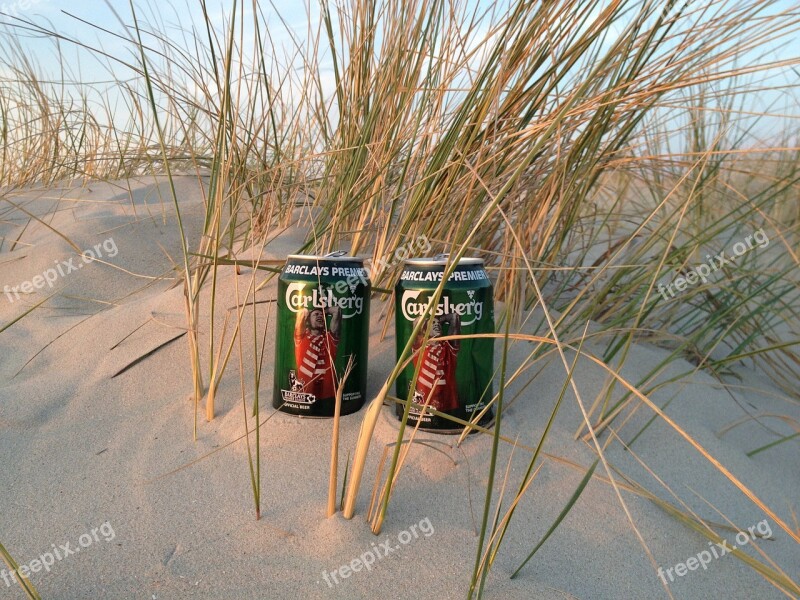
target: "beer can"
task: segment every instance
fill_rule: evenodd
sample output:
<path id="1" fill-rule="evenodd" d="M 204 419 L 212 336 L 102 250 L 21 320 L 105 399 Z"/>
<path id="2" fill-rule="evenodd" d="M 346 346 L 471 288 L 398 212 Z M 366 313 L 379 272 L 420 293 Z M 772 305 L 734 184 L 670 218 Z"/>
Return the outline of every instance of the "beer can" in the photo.
<path id="1" fill-rule="evenodd" d="M 334 417 L 337 387 L 352 356 L 354 367 L 345 384 L 342 398 L 341 415 L 357 412 L 362 406 L 366 396 L 370 282 L 362 259 L 336 252 L 324 256 L 304 255 L 290 255 L 279 277 L 278 290 L 273 407 L 290 414 L 314 417 Z"/>
<path id="2" fill-rule="evenodd" d="M 437 307 L 427 318 L 433 322 L 423 324 L 419 334 L 413 343 L 413 359 L 397 378 L 396 389 L 399 398 L 406 400 L 410 394 L 416 403 L 465 420 L 470 420 L 488 404 L 492 397 L 494 338 L 471 338 L 437 341 L 439 337 L 462 334 L 494 333 L 493 288 L 481 258 L 461 258 L 445 285 Z M 396 345 L 398 360 L 417 323 L 424 318 L 434 294 L 444 275 L 447 263 L 447 254 L 431 258 L 415 258 L 407 260 L 395 289 L 396 325 Z M 460 432 L 463 428 L 454 422 L 412 406 L 408 421 L 411 426 L 419 423 L 420 429 L 448 433 Z M 485 426 L 492 422 L 493 415 L 490 409 L 478 424 Z M 429 324 L 431 329 L 428 343 L 423 349 L 422 341 Z M 415 386 L 410 389 L 417 364 L 421 366 Z M 397 404 L 396 415 L 402 418 L 404 406 Z"/>

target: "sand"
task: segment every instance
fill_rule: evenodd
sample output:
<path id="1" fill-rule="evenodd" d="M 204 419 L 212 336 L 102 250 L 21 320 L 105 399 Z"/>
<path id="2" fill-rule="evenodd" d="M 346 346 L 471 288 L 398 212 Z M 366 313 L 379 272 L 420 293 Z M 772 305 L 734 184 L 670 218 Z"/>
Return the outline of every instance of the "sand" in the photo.
<path id="1" fill-rule="evenodd" d="M 217 418 L 208 424 L 200 411 L 197 442 L 192 437 L 194 413 L 186 337 L 178 338 L 115 377 L 129 363 L 178 336 L 184 326 L 182 288 L 176 285 L 173 261 L 180 263 L 180 244 L 165 181 L 144 180 L 15 191 L 8 198 L 51 226 L 29 221 L 23 210 L 3 205 L 0 286 L 17 286 L 76 254 L 55 228 L 84 250 L 113 238 L 103 249 L 106 264 L 90 263 L 19 299 L 0 298 L 0 323 L 6 323 L 52 293 L 45 304 L 0 335 L 0 540 L 22 565 L 69 544 L 75 552 L 30 576 L 43 598 L 464 598 L 474 564 L 487 478 L 491 437 L 472 435 L 458 448 L 455 437 L 424 433 L 417 436 L 441 451 L 418 445 L 410 452 L 381 535 L 372 535 L 364 517 L 382 450 L 397 439 L 397 422 L 386 406 L 377 425 L 354 520 L 325 517 L 331 422 L 276 414 L 261 428 L 262 519 L 255 521 L 246 444 L 238 438 L 245 432 L 238 357 L 235 351 L 217 398 Z M 733 555 L 722 556 L 664 586 L 601 467 L 562 524 L 515 580 L 508 578 L 553 523 L 583 475 L 565 461 L 588 467 L 595 457 L 585 442 L 573 440 L 581 416 L 574 395 L 569 391 L 545 447 L 549 457 L 520 504 L 486 586 L 485 598 L 656 598 L 780 598 L 787 597 Z M 652 397 L 682 427 L 795 529 L 800 487 L 797 439 L 748 458 L 745 453 L 794 430 L 778 419 L 751 420 L 722 434 L 721 429 L 747 414 L 776 413 L 800 420 L 800 410 L 758 373 L 739 366 L 740 387 L 727 391 L 703 373 L 662 386 Z M 800 575 L 800 547 L 663 421 L 658 420 L 634 443 L 632 455 L 613 443 L 606 456 L 615 467 L 662 498 L 680 506 L 653 473 L 699 516 L 717 523 L 769 527 L 771 539 L 748 541 L 741 550 L 758 559 L 757 547 L 791 578 Z M 626 508 L 658 566 L 667 569 L 708 549 L 708 541 L 644 498 L 622 490 Z M 512 384 L 507 394 L 514 399 L 503 418 L 503 434 L 535 447 L 566 376 L 560 361 L 549 360 L 530 385 Z M 391 332 L 382 340 L 384 305 L 374 299 L 368 393 L 373 398 L 390 371 L 395 351 Z M 176 180 L 189 237 L 195 244 L 203 212 L 197 178 L 186 176 Z M 508 464 L 508 491 L 518 488 L 531 454 L 501 443 L 496 486 L 502 486 Z M 621 373 L 636 384 L 668 354 L 658 348 L 635 346 Z M 583 401 L 590 405 L 606 380 L 602 368 L 582 359 L 575 377 Z M 263 418 L 270 414 L 274 319 L 270 319 L 261 393 Z M 301 245 L 304 230 L 290 228 L 267 246 L 264 257 L 281 258 Z M 353 448 L 364 411 L 342 418 L 341 462 Z M 233 268 L 220 269 L 218 306 L 236 306 Z M 252 398 L 252 340 L 245 335 L 244 367 L 248 404 Z M 643 407 L 619 435 L 626 440 L 653 414 Z M 367 552 L 375 560 L 368 570 L 339 570 Z M 520 342 L 511 348 L 511 368 L 523 362 L 530 347 Z M 0 598 L 23 598 L 21 591 L 0 581 Z M 208 302 L 203 302 L 201 344 L 208 344 Z M 664 381 L 692 366 L 675 362 L 658 379 Z M 254 274 L 243 268 L 238 281 L 241 297 Z M 274 281 L 258 292 L 260 301 L 276 297 Z M 259 324 L 265 324 L 273 304 L 259 304 Z M 718 530 L 734 546 L 736 531 Z"/>

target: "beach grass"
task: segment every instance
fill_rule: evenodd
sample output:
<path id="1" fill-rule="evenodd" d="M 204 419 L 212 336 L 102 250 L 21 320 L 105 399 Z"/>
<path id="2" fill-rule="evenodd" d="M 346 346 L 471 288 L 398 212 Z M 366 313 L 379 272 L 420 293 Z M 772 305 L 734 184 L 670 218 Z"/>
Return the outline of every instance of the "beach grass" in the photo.
<path id="1" fill-rule="evenodd" d="M 12 574 L 10 576 L 14 579 L 25 594 L 28 599 L 35 600 L 42 600 L 36 589 L 27 577 L 23 574 L 19 572 L 19 566 L 7 550 L 0 543 L 0 555 Z"/>
<path id="2" fill-rule="evenodd" d="M 221 25 L 204 10 L 201 29 L 185 29 L 182 41 L 130 5 L 114 38 L 132 50 L 128 59 L 23 18 L 11 18 L 8 28 L 52 36 L 55 48 L 73 44 L 113 65 L 114 89 L 131 113 L 123 119 L 110 107 L 47 82 L 18 41 L 3 37 L 2 65 L 12 76 L 0 93 L 3 144 L 0 207 L 10 191 L 29 185 L 166 175 L 181 242 L 174 278 L 183 286 L 195 410 L 194 436 L 203 430 L 196 416 L 204 398 L 208 422 L 234 349 L 238 348 L 245 431 L 256 516 L 261 517 L 260 400 L 267 323 L 259 324 L 255 307 L 264 272 L 274 278 L 276 265 L 236 258 L 247 250 L 260 258 L 269 233 L 293 224 L 309 228 L 302 250 L 320 254 L 344 247 L 377 263 L 422 234 L 450 257 L 449 271 L 461 256 L 476 255 L 485 259 L 500 303 L 495 341 L 503 346 L 493 430 L 460 421 L 464 428 L 493 438 L 474 569 L 464 577 L 467 597 L 481 597 L 518 503 L 535 483 L 550 428 L 563 401 L 576 401 L 583 419 L 574 423 L 575 435 L 597 455 L 591 465 L 574 465 L 584 476 L 558 517 L 520 561 L 515 576 L 554 532 L 592 479 L 610 484 L 645 552 L 655 564 L 619 490 L 648 498 L 689 529 L 719 540 L 708 523 L 617 472 L 608 455 L 612 446 L 634 451 L 644 431 L 656 420 L 667 424 L 793 540 L 800 538 L 787 517 L 766 503 L 650 399 L 657 390 L 702 371 L 733 391 L 737 365 L 763 372 L 794 404 L 800 401 L 798 246 L 800 171 L 797 114 L 774 114 L 762 107 L 778 94 L 798 101 L 798 84 L 786 84 L 777 76 L 800 66 L 800 58 L 781 59 L 765 50 L 793 40 L 800 26 L 800 13 L 774 1 L 642 2 L 587 3 L 576 0 L 483 4 L 434 0 L 322 2 L 305 7 L 314 18 L 302 36 L 286 24 L 279 38 L 264 13 L 246 2 L 231 0 Z M 504 397 L 509 383 L 531 381 L 534 366 L 551 357 L 563 365 L 565 381 L 542 437 L 526 444 L 503 435 L 504 406 L 522 399 Z M 340 504 L 345 519 L 354 517 L 375 426 L 395 379 L 412 355 L 410 342 L 364 413 L 359 438 L 348 464 Z M 371 529 L 380 533 L 413 436 L 406 421 L 415 404 L 406 399 L 384 484 L 377 487 Z M 185 231 L 174 173 L 193 173 L 204 182 L 204 219 L 196 240 Z M 244 265 L 253 268 L 243 299 L 219 331 L 218 273 Z M 507 479 L 496 489 L 500 444 L 531 454 L 527 469 L 503 511 Z M 651 343 L 670 352 L 647 376 L 630 382 L 620 373 L 638 343 Z M 607 385 L 592 398 L 582 398 L 572 375 L 580 357 L 607 370 Z M 791 577 L 741 552 L 738 557 L 788 595 L 800 592 Z M 335 513 L 339 447 L 334 430 L 326 515 Z M 398 262 L 372 274 L 376 288 L 391 288 L 402 265 Z M 515 342 L 531 348 L 525 363 L 512 369 L 504 359 Z M 723 264 L 718 256 L 749 239 L 747 251 Z M 245 373 L 243 343 L 253 344 L 254 377 Z M 781 134 L 757 134 L 777 117 L 785 123 Z M 797 439 L 794 434 L 753 450 L 756 454 Z M 710 276 L 687 283 L 703 264 Z M 248 307 L 252 307 L 252 331 L 242 328 Z M 584 341 L 603 348 L 599 356 L 584 350 Z M 208 332 L 208 347 L 199 344 L 201 326 Z M 252 445 L 248 415 L 255 419 Z"/>

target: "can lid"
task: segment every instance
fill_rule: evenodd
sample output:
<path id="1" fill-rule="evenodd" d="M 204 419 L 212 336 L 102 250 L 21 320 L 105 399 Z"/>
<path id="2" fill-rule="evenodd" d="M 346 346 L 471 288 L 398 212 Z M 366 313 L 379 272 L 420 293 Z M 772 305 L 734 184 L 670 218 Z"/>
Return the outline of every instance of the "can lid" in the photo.
<path id="1" fill-rule="evenodd" d="M 309 260 L 321 262 L 352 262 L 363 263 L 364 259 L 353 256 L 348 256 L 346 251 L 337 251 L 322 255 L 289 254 L 287 258 L 290 259 Z"/>
<path id="2" fill-rule="evenodd" d="M 406 260 L 404 264 L 411 266 L 443 266 L 447 264 L 450 255 L 445 253 L 446 254 L 439 254 L 433 257 L 414 258 Z M 484 260 L 476 257 L 463 257 L 458 261 L 458 266 L 484 266 Z"/>

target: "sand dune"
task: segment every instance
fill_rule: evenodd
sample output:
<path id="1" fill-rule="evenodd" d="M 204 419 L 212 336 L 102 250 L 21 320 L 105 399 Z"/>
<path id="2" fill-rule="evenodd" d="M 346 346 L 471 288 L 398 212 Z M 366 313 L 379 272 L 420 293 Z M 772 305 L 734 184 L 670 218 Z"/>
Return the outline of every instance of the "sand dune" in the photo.
<path id="1" fill-rule="evenodd" d="M 5 215 L 0 232 L 6 239 L 0 255 L 0 286 L 18 287 L 70 258 L 83 262 L 55 228 L 82 249 L 98 248 L 107 264 L 88 262 L 34 291 L 0 298 L 0 323 L 6 323 L 51 294 L 46 303 L 3 333 L 0 369 L 0 537 L 22 565 L 68 542 L 79 551 L 30 576 L 44 598 L 404 598 L 464 598 L 475 558 L 491 438 L 473 434 L 458 448 L 455 437 L 418 434 L 436 448 L 415 445 L 400 479 L 382 535 L 372 535 L 364 519 L 381 452 L 396 440 L 397 424 L 388 406 L 378 423 L 354 520 L 325 516 L 331 422 L 276 414 L 262 427 L 263 517 L 255 521 L 245 441 L 225 446 L 245 432 L 238 357 L 235 351 L 217 399 L 217 418 L 209 424 L 200 414 L 198 441 L 192 440 L 193 410 L 182 293 L 171 264 L 181 258 L 173 210 L 163 181 L 146 180 L 15 192 L 10 199 L 51 226 L 33 221 L 20 209 Z M 583 475 L 567 461 L 588 467 L 595 455 L 583 442 L 572 439 L 581 415 L 570 391 L 547 443 L 548 458 L 521 505 L 486 586 L 487 598 L 666 598 L 665 588 L 632 529 L 602 466 L 564 522 L 515 580 L 508 578 L 557 517 Z M 652 397 L 677 423 L 790 523 L 800 497 L 797 445 L 792 441 L 748 459 L 746 452 L 776 438 L 764 425 L 751 421 L 721 434 L 723 426 L 749 414 L 780 413 L 800 419 L 800 406 L 786 402 L 759 374 L 741 368 L 742 388 L 728 392 L 704 373 L 663 386 Z M 791 578 L 800 574 L 799 546 L 664 422 L 655 421 L 627 453 L 614 446 L 607 457 L 618 470 L 677 506 L 681 506 L 649 471 L 656 473 L 699 517 L 744 528 L 767 522 L 771 537 L 736 545 L 736 531 L 718 530 L 722 537 L 758 559 L 757 546 Z M 780 598 L 784 595 L 730 553 L 667 583 L 675 598 Z M 709 548 L 709 543 L 646 499 L 623 489 L 623 499 L 657 566 L 667 569 Z M 535 447 L 565 379 L 564 368 L 555 359 L 524 389 L 516 382 L 508 388 L 503 433 Z M 374 299 L 369 392 L 375 396 L 394 361 L 394 338 L 381 339 L 383 304 Z M 177 188 L 190 237 L 195 241 L 203 211 L 196 177 L 180 177 Z M 634 349 L 621 374 L 635 384 L 666 356 L 663 350 L 642 345 Z M 592 402 L 607 377 L 598 366 L 582 359 L 575 377 L 584 402 Z M 501 445 L 498 486 L 510 461 L 508 492 L 517 487 L 531 454 Z M 270 399 L 274 316 L 271 303 L 259 305 L 261 324 L 271 317 L 261 407 Z M 292 228 L 269 243 L 263 256 L 280 258 L 300 245 L 304 231 Z M 354 446 L 363 412 L 342 418 L 341 463 Z M 234 269 L 221 268 L 217 306 L 236 306 Z M 344 577 L 341 567 L 369 553 L 375 564 Z M 530 347 L 521 341 L 511 347 L 511 369 L 523 362 Z M 245 382 L 252 382 L 252 342 L 244 342 Z M 643 407 L 620 435 L 644 424 L 653 414 Z M 206 349 L 209 302 L 202 302 L 201 342 Z M 22 597 L 17 587 L 0 582 L 0 598 Z M 245 268 L 238 277 L 240 298 L 254 275 Z M 688 366 L 675 363 L 657 377 L 665 381 Z M 274 281 L 259 291 L 259 299 L 275 298 Z M 777 419 L 768 426 L 785 435 L 793 431 Z M 217 326 L 221 329 L 225 312 L 219 309 Z"/>

